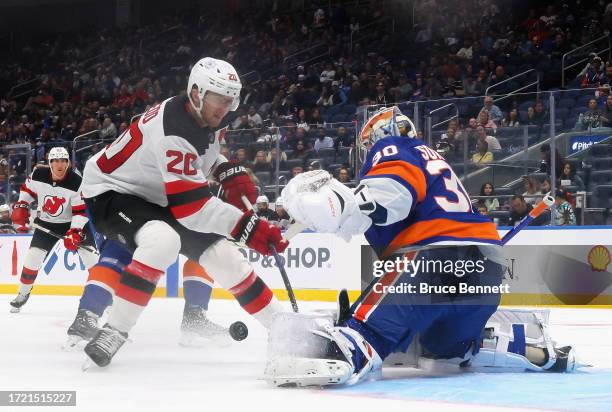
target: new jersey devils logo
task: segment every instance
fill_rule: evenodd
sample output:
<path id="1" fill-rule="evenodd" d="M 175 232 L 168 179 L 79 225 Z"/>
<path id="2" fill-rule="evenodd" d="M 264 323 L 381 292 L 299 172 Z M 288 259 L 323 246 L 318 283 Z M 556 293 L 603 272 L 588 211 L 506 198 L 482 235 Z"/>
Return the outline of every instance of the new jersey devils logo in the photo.
<path id="1" fill-rule="evenodd" d="M 56 217 L 60 215 L 63 211 L 63 206 L 66 201 L 66 199 L 62 197 L 54 196 L 45 196 L 43 203 L 43 208 L 42 210 L 52 217 Z"/>

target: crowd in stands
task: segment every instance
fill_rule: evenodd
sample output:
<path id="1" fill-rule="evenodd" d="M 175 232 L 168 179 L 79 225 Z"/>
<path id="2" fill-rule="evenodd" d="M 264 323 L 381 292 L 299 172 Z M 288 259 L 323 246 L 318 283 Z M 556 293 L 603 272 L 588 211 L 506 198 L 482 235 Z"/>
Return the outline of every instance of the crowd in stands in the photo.
<path id="1" fill-rule="evenodd" d="M 398 102 L 483 96 L 488 87 L 501 82 L 494 94 L 506 93 L 520 85 L 509 78 L 533 67 L 542 74 L 544 88 L 558 87 L 562 54 L 609 31 L 612 21 L 612 3 L 591 5 L 581 1 L 551 2 L 524 11 L 507 0 L 469 0 L 458 2 L 431 0 L 416 2 L 414 25 L 409 24 L 409 11 L 402 2 L 371 1 L 355 7 L 352 1 L 326 4 L 311 10 L 300 10 L 301 2 L 229 2 L 215 13 L 196 9 L 167 16 L 161 22 L 134 28 L 111 28 L 52 35 L 39 42 L 34 40 L 0 64 L 0 145 L 30 143 L 33 149 L 29 155 L 16 150 L 0 150 L 0 194 L 6 190 L 9 179 L 17 184 L 25 178 L 27 155 L 34 164 L 44 162 L 46 152 L 54 145 L 71 146 L 75 137 L 91 132 L 104 141 L 83 151 L 74 162 L 80 168 L 88 156 L 126 130 L 133 117 L 166 98 L 183 92 L 190 63 L 205 55 L 226 59 L 238 69 L 243 85 L 240 108 L 229 121 L 223 154 L 250 167 L 262 186 L 285 181 L 307 169 L 326 168 L 348 185 L 355 183 L 355 166 L 351 160 L 358 105 L 388 105 Z M 508 153 L 497 130 L 527 125 L 542 126 L 550 121 L 546 102 L 534 99 L 527 107 L 518 99 L 507 99 L 498 105 L 493 97 L 474 99 L 435 141 L 451 162 L 462 160 L 465 149 L 474 167 L 482 167 Z M 575 127 L 582 129 L 612 125 L 612 97 L 609 86 L 612 75 L 612 62 L 594 56 L 572 84 L 591 90 L 588 105 L 575 112 Z M 280 174 L 275 174 L 278 155 Z"/>

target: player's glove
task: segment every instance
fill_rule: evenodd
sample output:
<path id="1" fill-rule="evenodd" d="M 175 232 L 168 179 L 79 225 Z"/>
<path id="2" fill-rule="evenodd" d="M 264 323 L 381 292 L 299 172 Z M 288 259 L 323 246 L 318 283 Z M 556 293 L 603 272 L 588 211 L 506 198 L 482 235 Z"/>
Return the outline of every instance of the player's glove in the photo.
<path id="1" fill-rule="evenodd" d="M 256 201 L 257 195 L 257 190 L 255 185 L 247 172 L 245 167 L 236 162 L 226 162 L 219 165 L 215 171 L 214 176 L 221 183 L 223 190 L 223 200 L 224 200 L 246 213 L 247 209 L 241 198 L 244 194 L 253 205 Z"/>
<path id="2" fill-rule="evenodd" d="M 251 211 L 247 211 L 239 221 L 231 233 L 232 237 L 236 240 L 244 243 L 250 248 L 265 255 L 269 255 L 273 252 L 270 247 L 272 244 L 278 253 L 282 253 L 287 247 L 290 242 L 281 236 L 280 229 L 270 222 L 264 219 L 258 217 Z"/>
<path id="3" fill-rule="evenodd" d="M 66 249 L 72 251 L 76 251 L 84 238 L 83 230 L 75 228 L 70 228 L 67 232 L 64 238 L 64 245 Z"/>
<path id="4" fill-rule="evenodd" d="M 18 201 L 13 205 L 13 209 L 11 217 L 13 223 L 18 226 L 17 231 L 19 233 L 28 233 L 29 231 L 26 225 L 28 223 L 30 215 L 29 204 L 24 201 Z"/>

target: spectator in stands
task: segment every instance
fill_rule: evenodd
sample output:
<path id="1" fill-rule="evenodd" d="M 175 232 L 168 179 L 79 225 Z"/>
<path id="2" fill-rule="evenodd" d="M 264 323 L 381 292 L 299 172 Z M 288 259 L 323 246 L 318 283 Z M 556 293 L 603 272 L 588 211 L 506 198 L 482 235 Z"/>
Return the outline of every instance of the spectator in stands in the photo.
<path id="1" fill-rule="evenodd" d="M 478 114 L 479 118 L 481 113 L 486 111 L 490 118 L 496 125 L 501 123 L 504 116 L 501 110 L 493 101 L 493 96 L 485 96 L 485 102 L 483 107 Z"/>
<path id="2" fill-rule="evenodd" d="M 516 226 L 524 217 L 528 215 L 533 208 L 531 204 L 527 203 L 524 197 L 520 195 L 516 195 L 512 197 L 510 204 L 510 211 L 509 226 Z M 529 223 L 529 226 L 539 226 L 548 225 L 550 222 L 550 213 L 548 209 L 540 215 Z"/>
<path id="3" fill-rule="evenodd" d="M 509 111 L 507 116 L 503 119 L 502 124 L 502 126 L 507 127 L 516 127 L 520 126 L 520 123 L 518 117 L 518 111 L 515 107 Z"/>
<path id="4" fill-rule="evenodd" d="M 320 77 L 320 82 L 324 84 L 333 81 L 334 77 L 335 77 L 336 71 L 333 66 L 334 65 L 330 62 L 329 62 L 325 64 L 325 69 L 321 72 Z"/>
<path id="5" fill-rule="evenodd" d="M 338 169 L 337 176 L 337 180 L 345 184 L 349 183 L 351 180 L 350 174 L 348 169 L 344 167 Z"/>
<path id="6" fill-rule="evenodd" d="M 488 149 L 488 143 L 483 140 L 477 140 L 477 151 L 472 157 L 472 164 L 478 167 L 483 167 L 492 162 L 493 160 L 493 154 Z"/>
<path id="7" fill-rule="evenodd" d="M 542 198 L 539 194 L 539 184 L 537 180 L 532 176 L 523 176 L 523 183 L 525 191 L 522 195 L 527 203 L 531 205 L 535 205 Z"/>
<path id="8" fill-rule="evenodd" d="M 271 172 L 273 168 L 271 162 L 268 160 L 266 152 L 263 150 L 257 150 L 256 154 L 251 168 L 253 172 Z"/>
<path id="9" fill-rule="evenodd" d="M 480 199 L 486 207 L 487 211 L 491 211 L 499 209 L 499 202 L 498 198 L 492 197 L 490 196 L 494 196 L 494 185 L 490 182 L 485 182 L 481 187 L 480 196 L 487 196 L 487 199 Z"/>
<path id="10" fill-rule="evenodd" d="M 291 170 L 292 177 L 294 177 L 304 172 L 304 170 L 303 166 L 294 166 Z"/>
<path id="11" fill-rule="evenodd" d="M 475 84 L 474 88 L 475 88 L 476 95 L 480 96 L 484 95 L 486 90 L 489 85 L 489 83 L 487 73 L 484 69 L 480 69 L 476 78 Z"/>
<path id="12" fill-rule="evenodd" d="M 233 130 L 246 129 L 250 128 L 251 127 L 249 123 L 248 116 L 245 114 L 241 114 L 243 115 L 240 115 L 232 122 L 231 127 Z"/>
<path id="13" fill-rule="evenodd" d="M 308 125 L 307 118 L 306 109 L 302 108 L 298 110 L 298 112 L 296 122 L 296 127 L 303 129 L 306 132 L 310 130 L 310 126 Z M 319 104 L 318 101 L 317 104 Z"/>
<path id="14" fill-rule="evenodd" d="M 488 111 L 484 110 L 483 110 L 479 112 L 478 118 L 478 122 L 479 126 L 481 126 L 487 129 L 496 129 L 497 127 L 496 123 L 490 118 L 489 113 Z"/>
<path id="15" fill-rule="evenodd" d="M 0 153 L 0 192 L 4 192 L 6 184 L 10 175 L 10 167 L 8 161 L 4 158 L 2 153 Z"/>
<path id="16" fill-rule="evenodd" d="M 387 103 L 387 99 L 385 85 L 382 81 L 379 81 L 376 85 L 376 91 L 372 97 L 370 98 L 375 102 L 372 104 L 381 105 L 386 105 Z"/>
<path id="17" fill-rule="evenodd" d="M 318 152 L 320 150 L 326 148 L 333 148 L 334 146 L 334 140 L 329 136 L 327 136 L 325 128 L 321 128 L 317 129 L 317 137 L 314 143 L 314 150 Z"/>
<path id="18" fill-rule="evenodd" d="M 477 132 L 477 141 L 486 141 L 488 149 L 492 151 L 492 152 L 499 151 L 502 149 L 498 139 L 492 136 L 486 134 L 485 128 L 481 125 L 479 125 L 476 130 Z"/>
<path id="19" fill-rule="evenodd" d="M 275 211 L 271 210 L 269 207 L 269 200 L 267 196 L 263 195 L 257 197 L 256 204 L 257 210 L 256 214 L 261 218 L 263 218 L 269 221 L 277 221 L 279 220 L 278 216 Z"/>
<path id="20" fill-rule="evenodd" d="M 543 173 L 550 175 L 551 170 L 550 165 L 552 160 L 551 157 L 551 150 L 550 145 L 547 143 L 542 145 L 540 149 L 541 155 L 541 162 L 539 171 Z M 555 172 L 556 176 L 561 176 L 565 162 L 560 154 L 558 148 L 555 151 Z"/>
<path id="21" fill-rule="evenodd" d="M 404 101 L 409 100 L 412 95 L 413 89 L 411 85 L 408 81 L 408 79 L 405 73 L 401 73 L 398 79 L 398 86 L 391 88 L 389 91 L 393 97 L 394 102 L 400 102 Z"/>
<path id="22" fill-rule="evenodd" d="M 250 105 L 247 117 L 250 126 L 253 127 L 259 127 L 263 125 L 263 121 L 259 113 L 258 114 L 254 105 Z"/>
<path id="23" fill-rule="evenodd" d="M 341 147 L 352 147 L 355 142 L 355 136 L 348 133 L 346 127 L 340 126 L 336 131 L 337 136 L 335 140 L 335 148 L 337 149 Z"/>
<path id="24" fill-rule="evenodd" d="M 12 223 L 10 213 L 10 206 L 6 204 L 2 204 L 1 206 L 0 204 L 0 225 L 11 225 Z"/>
<path id="25" fill-rule="evenodd" d="M 103 119 L 102 127 L 99 134 L 101 139 L 108 140 L 114 140 L 117 135 L 117 129 L 115 125 L 112 121 L 110 117 L 107 117 Z"/>
<path id="26" fill-rule="evenodd" d="M 235 161 L 236 161 L 242 165 L 250 169 L 252 166 L 248 160 L 247 157 L 247 152 L 245 148 L 240 148 L 236 150 L 235 155 Z"/>
<path id="27" fill-rule="evenodd" d="M 602 60 L 599 56 L 596 55 L 592 58 L 590 66 L 587 69 L 586 73 L 582 76 L 581 85 L 582 88 L 595 88 L 600 86 L 603 78 L 604 78 L 604 74 Z"/>
<path id="28" fill-rule="evenodd" d="M 309 160 L 312 156 L 312 150 L 307 147 L 306 144 L 305 140 L 297 140 L 295 148 L 292 157 L 297 159 L 301 159 L 305 161 Z"/>
<path id="29" fill-rule="evenodd" d="M 477 212 L 484 216 L 488 216 L 489 212 L 488 208 L 487 207 L 483 201 L 479 201 L 477 204 Z"/>
<path id="30" fill-rule="evenodd" d="M 576 172 L 572 163 L 565 163 L 563 169 L 562 174 L 558 178 L 558 187 L 576 186 L 580 190 L 585 190 L 585 186 L 580 176 L 576 174 Z"/>
<path id="31" fill-rule="evenodd" d="M 530 106 L 531 107 L 528 107 L 526 114 L 525 123 L 528 125 L 536 125 L 535 112 L 534 107 Z"/>
<path id="32" fill-rule="evenodd" d="M 545 177 L 540 183 L 540 193 L 543 195 L 549 194 L 551 191 L 551 182 L 550 177 Z"/>
<path id="33" fill-rule="evenodd" d="M 340 87 L 340 82 L 336 80 L 334 80 L 331 84 L 332 89 L 331 90 L 331 97 L 332 103 L 333 105 L 344 104 L 348 101 L 348 98 L 345 92 Z"/>
<path id="34" fill-rule="evenodd" d="M 309 124 L 313 127 L 317 126 L 318 127 L 323 127 L 325 124 L 325 122 L 321 116 L 319 108 L 315 107 L 311 110 L 309 121 Z"/>
<path id="35" fill-rule="evenodd" d="M 558 189 L 555 196 L 554 221 L 555 225 L 561 226 L 568 225 L 576 225 L 576 216 L 571 204 L 568 199 L 568 193 L 562 190 Z"/>
<path id="36" fill-rule="evenodd" d="M 332 106 L 334 103 L 333 96 L 329 89 L 325 84 L 321 88 L 321 93 L 316 103 L 317 106 L 324 107 Z"/>
<path id="37" fill-rule="evenodd" d="M 576 130 L 588 130 L 592 128 L 602 127 L 603 114 L 602 111 L 598 108 L 598 104 L 597 100 L 593 98 L 589 100 L 588 104 L 588 108 L 585 112 L 580 114 L 576 126 Z"/>
<path id="38" fill-rule="evenodd" d="M 549 122 L 549 114 L 545 109 L 544 104 L 542 100 L 537 100 L 535 104 L 534 111 L 532 119 L 533 124 L 541 126 L 544 124 Z"/>
<path id="39" fill-rule="evenodd" d="M 499 65 L 495 68 L 495 72 L 491 75 L 490 84 L 494 85 L 506 80 L 510 77 L 506 73 L 504 67 Z M 506 84 L 498 86 L 496 88 L 495 94 L 502 94 L 508 92 L 507 83 Z"/>
<path id="40" fill-rule="evenodd" d="M 272 147 L 270 151 L 268 153 L 266 158 L 267 162 L 271 164 L 272 170 L 276 170 L 277 155 L 277 151 L 276 147 Z M 281 149 L 280 155 L 280 159 L 279 170 L 284 170 L 286 166 L 287 158 L 287 154 L 282 150 Z"/>
<path id="41" fill-rule="evenodd" d="M 606 102 L 604 106 L 604 108 L 602 112 L 602 127 L 612 127 L 612 94 L 608 94 L 606 98 Z"/>

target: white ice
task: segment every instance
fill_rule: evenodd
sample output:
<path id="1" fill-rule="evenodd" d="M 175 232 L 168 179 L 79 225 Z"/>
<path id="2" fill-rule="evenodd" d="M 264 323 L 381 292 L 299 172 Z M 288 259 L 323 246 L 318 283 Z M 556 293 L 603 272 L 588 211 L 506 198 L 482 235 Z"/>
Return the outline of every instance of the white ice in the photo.
<path id="1" fill-rule="evenodd" d="M 77 407 L 53 408 L 52 411 L 162 411 L 221 410 L 314 411 L 399 410 L 407 412 L 421 410 L 437 411 L 548 410 L 612 411 L 612 311 L 604 309 L 552 309 L 551 321 L 553 338 L 577 346 L 583 360 L 595 366 L 576 374 L 540 374 L 536 373 L 496 374 L 468 373 L 433 375 L 411 370 L 387 372 L 383 381 L 369 382 L 345 389 L 321 390 L 280 389 L 268 387 L 260 378 L 264 368 L 266 335 L 265 330 L 245 314 L 234 301 L 215 300 L 211 302 L 210 317 L 220 323 L 228 324 L 236 320 L 243 320 L 249 326 L 249 338 L 225 348 L 184 348 L 177 345 L 183 299 L 153 299 L 129 337 L 134 341 L 122 348 L 109 367 L 102 369 L 94 366 L 84 373 L 80 369 L 85 356 L 82 351 L 64 352 L 65 332 L 76 312 L 79 298 L 33 295 L 20 314 L 10 314 L 8 303 L 12 296 L 0 295 L 0 390 L 77 390 Z M 301 302 L 301 309 L 332 308 L 331 303 Z"/>

